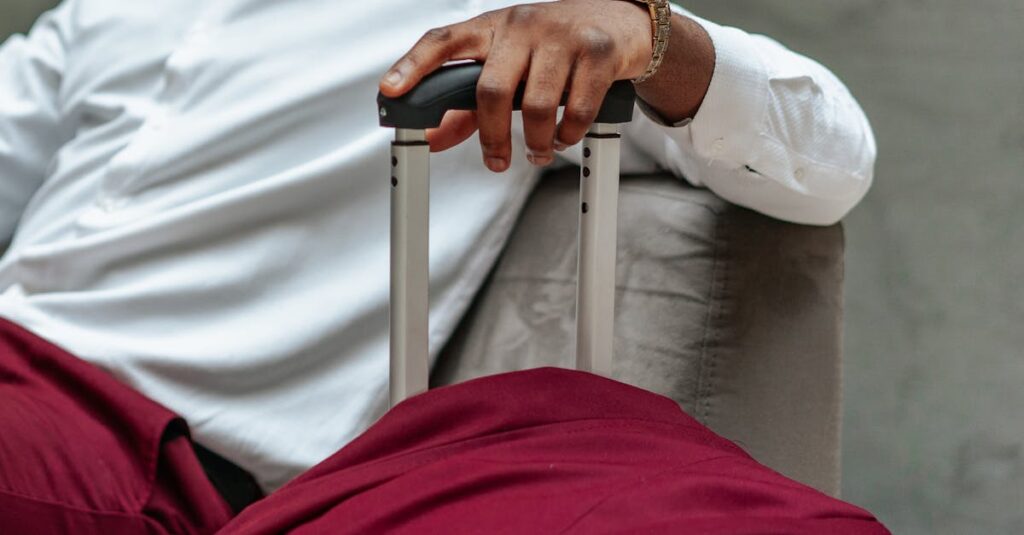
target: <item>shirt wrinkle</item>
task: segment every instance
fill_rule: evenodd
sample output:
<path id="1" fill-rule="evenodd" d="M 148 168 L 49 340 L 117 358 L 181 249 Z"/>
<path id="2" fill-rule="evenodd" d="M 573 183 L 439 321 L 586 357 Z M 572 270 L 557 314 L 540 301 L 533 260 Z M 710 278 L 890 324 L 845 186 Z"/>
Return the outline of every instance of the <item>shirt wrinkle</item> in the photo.
<path id="1" fill-rule="evenodd" d="M 509 0 L 334 2 L 68 0 L 41 18 L 28 36 L 8 38 L 0 50 L 0 243 L 13 242 L 0 261 L 0 313 L 103 368 L 190 421 L 195 439 L 253 473 L 268 491 L 333 453 L 372 423 L 387 383 L 389 136 L 377 126 L 377 78 L 427 30 L 520 2 Z M 829 71 L 775 43 L 695 17 L 712 37 L 720 61 L 703 108 L 692 123 L 666 127 L 642 112 L 624 129 L 623 172 L 668 170 L 731 201 L 789 221 L 821 223 L 841 218 L 862 195 L 874 161 L 874 140 L 858 105 Z M 431 263 L 431 352 L 434 356 L 458 323 L 497 257 L 539 172 L 525 161 L 520 120 L 514 119 L 514 159 L 507 173 L 492 175 L 481 165 L 477 137 L 432 158 Z M 838 140 L 868 139 L 834 162 L 836 177 L 823 187 L 810 179 L 796 188 L 791 162 L 813 162 Z M 753 161 L 767 146 L 759 134 L 768 131 L 766 105 L 791 133 L 780 152 Z M 836 102 L 822 129 L 795 128 L 799 118 L 823 108 L 829 98 Z M 798 84 L 770 84 L 772 72 L 816 80 L 816 91 L 799 91 Z M 288 369 L 320 361 L 331 363 L 301 382 L 287 380 Z M 245 396 L 232 396 L 238 384 L 257 386 Z M 578 146 L 562 156 L 579 165 Z M 833 201 L 821 206 L 822 187 Z M 751 177 L 747 165 L 764 176 Z"/>

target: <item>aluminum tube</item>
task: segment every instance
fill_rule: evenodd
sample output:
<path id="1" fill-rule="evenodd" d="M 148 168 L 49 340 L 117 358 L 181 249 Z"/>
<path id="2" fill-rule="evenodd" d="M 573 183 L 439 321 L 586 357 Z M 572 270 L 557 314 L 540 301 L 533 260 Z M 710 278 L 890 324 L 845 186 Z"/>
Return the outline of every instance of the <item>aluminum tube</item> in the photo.
<path id="1" fill-rule="evenodd" d="M 391 406 L 428 389 L 429 371 L 429 179 L 429 150 L 424 130 L 398 129 L 392 146 L 391 205 L 390 243 L 391 249 L 390 333 L 390 402 Z"/>
<path id="2" fill-rule="evenodd" d="M 620 158 L 620 138 L 617 124 L 594 124 L 584 139 L 579 230 L 579 248 L 576 317 L 576 361 L 577 369 L 611 377 L 612 373 L 614 316 L 618 194 Z"/>

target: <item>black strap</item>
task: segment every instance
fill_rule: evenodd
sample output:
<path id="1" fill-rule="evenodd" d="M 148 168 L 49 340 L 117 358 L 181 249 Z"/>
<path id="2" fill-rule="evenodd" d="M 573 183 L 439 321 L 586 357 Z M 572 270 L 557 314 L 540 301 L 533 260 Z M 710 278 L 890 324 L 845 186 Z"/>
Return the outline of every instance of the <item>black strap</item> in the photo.
<path id="1" fill-rule="evenodd" d="M 250 473 L 211 451 L 198 444 L 193 443 L 195 453 L 209 480 L 237 515 L 248 506 L 264 497 L 264 493 Z"/>

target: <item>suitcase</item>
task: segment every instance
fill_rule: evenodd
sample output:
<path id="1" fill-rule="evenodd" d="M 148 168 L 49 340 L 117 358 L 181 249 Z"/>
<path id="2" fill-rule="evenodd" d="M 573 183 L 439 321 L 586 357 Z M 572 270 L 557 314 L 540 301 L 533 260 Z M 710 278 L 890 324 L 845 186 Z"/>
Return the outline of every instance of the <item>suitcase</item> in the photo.
<path id="1" fill-rule="evenodd" d="M 391 151 L 390 288 L 390 402 L 392 406 L 428 389 L 429 373 L 428 333 L 429 235 L 429 147 L 425 137 L 426 129 L 437 127 L 447 110 L 473 110 L 476 105 L 476 84 L 483 67 L 478 62 L 444 66 L 425 78 L 410 92 L 396 99 L 378 95 L 379 125 L 396 129 Z M 631 81 L 618 81 L 610 87 L 596 120 L 584 138 L 579 213 L 579 245 L 576 320 L 576 368 L 610 377 L 612 370 L 617 214 L 620 148 L 619 125 L 631 121 L 636 97 Z M 524 87 L 520 86 L 514 102 L 515 109 L 520 110 Z"/>

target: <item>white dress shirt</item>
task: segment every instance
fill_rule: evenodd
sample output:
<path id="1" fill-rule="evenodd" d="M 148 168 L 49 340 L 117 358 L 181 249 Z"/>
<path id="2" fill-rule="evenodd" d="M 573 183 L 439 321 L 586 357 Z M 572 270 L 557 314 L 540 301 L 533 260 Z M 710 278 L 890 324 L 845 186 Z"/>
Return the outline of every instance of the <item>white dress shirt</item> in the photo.
<path id="1" fill-rule="evenodd" d="M 379 76 L 430 27 L 453 23 L 512 2 L 461 0 L 153 0 L 69 0 L 41 18 L 28 37 L 13 36 L 0 49 L 0 243 L 12 241 L 0 264 L 0 314 L 54 341 L 185 417 L 198 441 L 255 474 L 269 491 L 336 451 L 380 416 L 387 383 L 389 130 L 377 127 L 375 100 Z M 778 218 L 810 224 L 833 224 L 858 202 L 871 182 L 875 148 L 871 130 L 858 104 L 830 71 L 766 38 L 702 21 L 718 52 L 715 73 L 703 107 L 690 125 L 669 128 L 641 114 L 624 132 L 623 171 L 668 170 L 731 201 Z M 434 355 L 451 333 L 501 249 L 539 171 L 526 162 L 519 133 L 514 160 L 506 174 L 494 175 L 483 168 L 477 139 L 433 157 L 431 232 L 431 348 Z"/>

